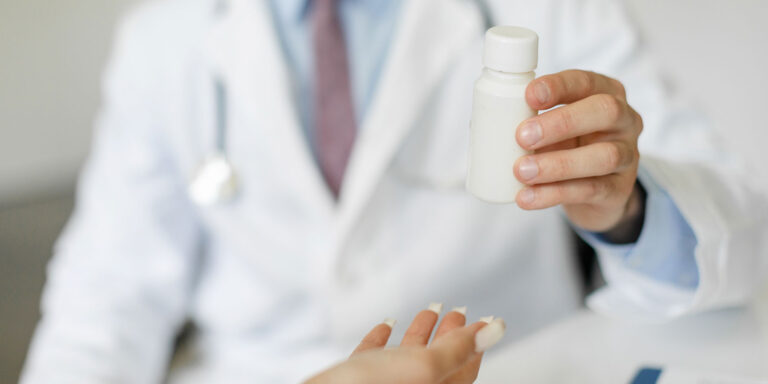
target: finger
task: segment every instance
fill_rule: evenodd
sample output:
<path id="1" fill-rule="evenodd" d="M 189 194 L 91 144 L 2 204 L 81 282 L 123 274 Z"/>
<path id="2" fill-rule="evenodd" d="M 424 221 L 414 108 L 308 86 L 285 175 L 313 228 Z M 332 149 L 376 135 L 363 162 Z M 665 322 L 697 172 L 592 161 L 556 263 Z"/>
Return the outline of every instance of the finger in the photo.
<path id="1" fill-rule="evenodd" d="M 466 323 L 466 307 L 458 307 L 453 309 L 445 315 L 436 329 L 434 338 L 436 339 L 442 336 L 452 330 L 458 328 L 463 327 Z"/>
<path id="2" fill-rule="evenodd" d="M 529 119 L 521 123 L 516 132 L 516 137 L 518 144 L 525 149 L 534 150 L 569 139 L 597 132 L 635 126 L 635 119 L 639 117 L 629 106 L 626 102 L 612 95 L 601 93 L 603 94 L 592 95 L 566 106 L 560 107 Z"/>
<path id="3" fill-rule="evenodd" d="M 520 191 L 516 198 L 516 202 L 520 208 L 528 210 L 544 209 L 561 204 L 588 204 L 602 202 L 612 195 L 617 188 L 617 179 L 618 175 L 611 175 L 609 176 L 595 177 L 579 179 L 555 183 L 544 184 L 528 187 Z"/>
<path id="4" fill-rule="evenodd" d="M 465 327 L 452 330 L 440 338 L 435 340 L 430 347 L 429 351 L 432 356 L 432 368 L 435 372 L 435 376 L 440 381 L 458 371 L 469 361 L 477 355 L 475 348 L 475 334 L 489 323 L 483 321 L 479 321 Z"/>
<path id="5" fill-rule="evenodd" d="M 455 329 L 434 342 L 429 350 L 432 354 L 433 369 L 441 380 L 456 372 L 473 359 L 499 341 L 503 336 L 505 329 L 505 325 L 502 319 L 498 318 L 487 324 L 483 322 L 478 322 L 462 328 Z"/>
<path id="6" fill-rule="evenodd" d="M 606 76 L 592 72 L 577 70 L 568 70 L 559 73 L 543 76 L 531 82 L 526 89 L 526 99 L 530 107 L 537 110 L 548 109 L 560 104 L 568 104 L 582 99 L 592 95 L 603 93 L 626 99 L 625 90 L 621 82 Z"/>
<path id="7" fill-rule="evenodd" d="M 580 146 L 581 142 L 581 138 L 574 138 L 572 139 L 564 140 L 553 144 L 547 145 L 543 147 L 537 148 L 533 153 L 543 153 L 555 151 L 575 148 Z"/>
<path id="8" fill-rule="evenodd" d="M 368 350 L 382 348 L 386 345 L 392 331 L 395 321 L 390 319 L 388 319 L 375 327 L 365 336 L 361 342 L 353 352 L 352 355 L 354 355 Z"/>
<path id="9" fill-rule="evenodd" d="M 400 346 L 423 346 L 427 345 L 432 332 L 438 320 L 439 314 L 442 309 L 442 304 L 438 303 L 431 303 L 429 308 L 418 313 L 406 331 Z"/>
<path id="10" fill-rule="evenodd" d="M 635 150 L 626 143 L 618 142 L 599 142 L 576 148 L 524 156 L 517 160 L 514 166 L 515 177 L 524 184 L 533 185 L 576 179 L 607 175 L 621 171 L 635 162 Z"/>

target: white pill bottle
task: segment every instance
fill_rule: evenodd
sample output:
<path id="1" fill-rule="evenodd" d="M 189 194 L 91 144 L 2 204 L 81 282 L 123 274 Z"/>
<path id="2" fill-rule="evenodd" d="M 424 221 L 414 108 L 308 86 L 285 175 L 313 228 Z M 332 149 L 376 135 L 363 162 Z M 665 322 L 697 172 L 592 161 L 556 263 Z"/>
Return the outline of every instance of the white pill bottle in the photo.
<path id="1" fill-rule="evenodd" d="M 482 200 L 492 203 L 514 203 L 517 193 L 525 186 L 514 177 L 514 164 L 518 158 L 528 153 L 516 143 L 516 130 L 520 123 L 537 114 L 527 104 L 525 98 L 526 87 L 535 77 L 535 71 L 538 61 L 538 35 L 529 29 L 509 26 L 497 26 L 487 30 L 483 52 L 484 71 L 475 84 L 470 134 L 469 159 L 466 187 L 471 194 Z"/>

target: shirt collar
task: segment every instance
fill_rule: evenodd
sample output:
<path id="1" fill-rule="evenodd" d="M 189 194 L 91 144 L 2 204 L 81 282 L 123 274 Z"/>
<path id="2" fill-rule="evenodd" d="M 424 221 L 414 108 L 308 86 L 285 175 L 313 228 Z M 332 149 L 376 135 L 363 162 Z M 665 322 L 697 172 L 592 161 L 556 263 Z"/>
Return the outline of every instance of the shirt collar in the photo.
<path id="1" fill-rule="evenodd" d="M 283 13 L 288 17 L 293 20 L 299 20 L 303 18 L 306 13 L 307 8 L 310 0 L 278 0 L 273 2 L 279 7 L 277 8 L 282 8 Z"/>
<path id="2" fill-rule="evenodd" d="M 274 2 L 281 10 L 285 15 L 294 20 L 301 20 L 306 16 L 309 5 L 312 0 L 278 0 Z M 393 0 L 336 0 L 339 1 L 350 1 L 358 4 L 368 11 L 374 13 L 378 12 L 382 7 Z"/>

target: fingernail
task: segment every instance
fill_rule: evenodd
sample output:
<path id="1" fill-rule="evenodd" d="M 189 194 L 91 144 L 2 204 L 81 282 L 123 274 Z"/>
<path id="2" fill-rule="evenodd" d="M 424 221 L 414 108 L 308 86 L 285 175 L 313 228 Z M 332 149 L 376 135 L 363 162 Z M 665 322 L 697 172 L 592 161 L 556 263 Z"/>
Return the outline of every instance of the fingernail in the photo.
<path id="1" fill-rule="evenodd" d="M 519 195 L 519 199 L 521 203 L 528 204 L 532 204 L 535 200 L 535 191 L 531 188 L 527 188 L 520 191 Z"/>
<path id="2" fill-rule="evenodd" d="M 533 91 L 536 98 L 541 104 L 547 103 L 550 97 L 550 93 L 549 88 L 546 84 L 542 82 L 538 82 L 534 87 Z"/>
<path id="3" fill-rule="evenodd" d="M 524 125 L 520 128 L 519 137 L 519 144 L 524 147 L 529 148 L 535 145 L 541 140 L 543 136 L 543 132 L 540 124 L 536 120 L 532 120 L 524 123 Z"/>
<path id="4" fill-rule="evenodd" d="M 506 327 L 503 319 L 497 318 L 477 332 L 475 336 L 475 351 L 478 353 L 483 352 L 499 342 L 502 338 L 505 332 Z"/>
<path id="5" fill-rule="evenodd" d="M 531 180 L 538 176 L 539 172 L 539 168 L 537 162 L 533 158 L 529 157 L 525 157 L 518 165 L 518 175 L 521 177 L 522 181 L 526 181 Z"/>
<path id="6" fill-rule="evenodd" d="M 484 322 L 487 324 L 489 324 L 494 320 L 494 316 L 486 316 L 488 317 L 483 317 L 478 320 Z"/>
<path id="7" fill-rule="evenodd" d="M 390 318 L 386 318 L 383 322 L 383 324 L 385 324 L 389 326 L 391 328 L 393 328 L 397 322 L 395 319 Z"/>
<path id="8" fill-rule="evenodd" d="M 463 315 L 466 315 L 467 310 L 467 306 L 464 306 L 460 307 L 456 307 L 452 308 L 451 312 L 455 312 L 459 313 Z"/>
<path id="9" fill-rule="evenodd" d="M 440 303 L 434 302 L 430 304 L 429 305 L 427 309 L 439 315 L 442 311 L 443 307 L 443 303 Z"/>

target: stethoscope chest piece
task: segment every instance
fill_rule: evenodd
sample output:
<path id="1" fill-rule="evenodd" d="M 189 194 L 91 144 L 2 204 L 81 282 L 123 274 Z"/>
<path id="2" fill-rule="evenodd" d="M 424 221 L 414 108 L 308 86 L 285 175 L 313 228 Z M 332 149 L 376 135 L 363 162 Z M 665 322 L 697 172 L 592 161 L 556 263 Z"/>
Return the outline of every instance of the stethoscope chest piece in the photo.
<path id="1" fill-rule="evenodd" d="M 239 185 L 237 176 L 231 163 L 223 153 L 218 153 L 207 158 L 198 169 L 193 178 L 189 186 L 189 194 L 192 200 L 197 204 L 201 206 L 209 206 L 230 201 L 237 195 Z"/>

